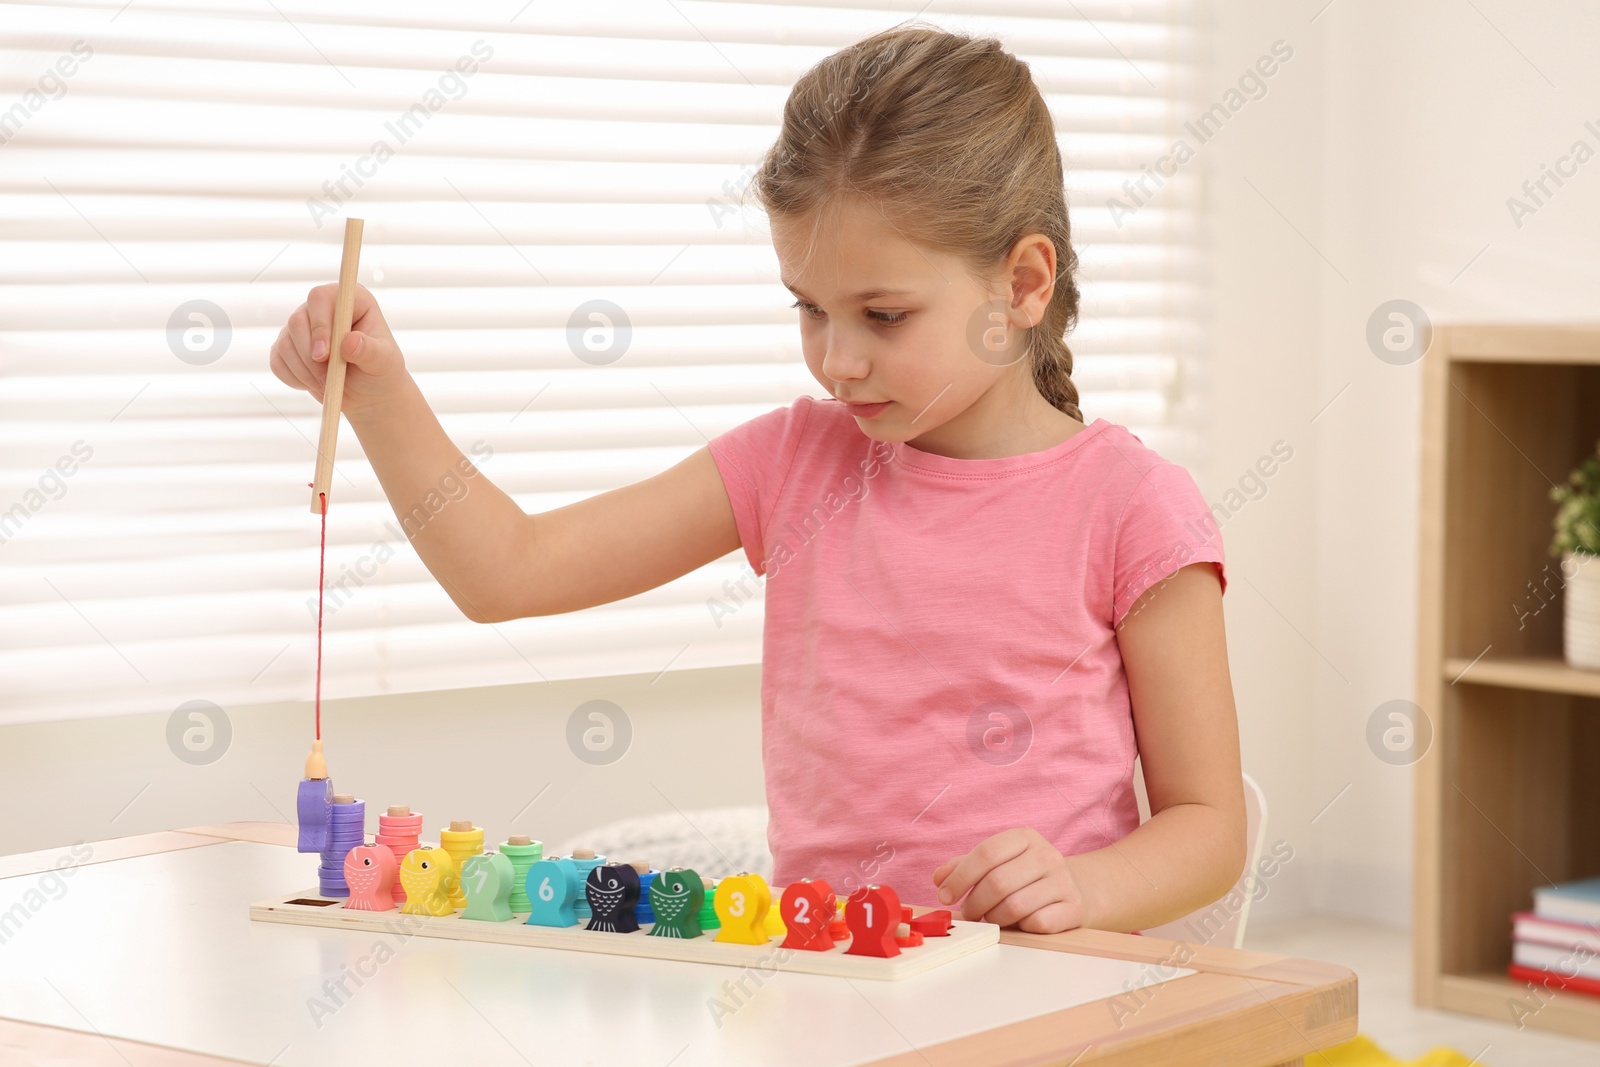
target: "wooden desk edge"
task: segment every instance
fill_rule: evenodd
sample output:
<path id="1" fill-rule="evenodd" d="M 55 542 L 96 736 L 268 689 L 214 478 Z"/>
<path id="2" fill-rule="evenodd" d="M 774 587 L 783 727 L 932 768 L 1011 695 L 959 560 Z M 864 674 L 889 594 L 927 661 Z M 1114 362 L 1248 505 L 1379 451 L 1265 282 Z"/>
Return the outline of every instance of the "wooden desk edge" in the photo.
<path id="1" fill-rule="evenodd" d="M 128 1039 L 0 1018 L 0 1063 L 26 1063 L 35 1067 L 85 1067 L 89 1065 L 161 1067 L 256 1067 L 249 1061 L 222 1058 Z"/>
<path id="2" fill-rule="evenodd" d="M 874 1061 L 869 1067 L 959 1067 L 980 1062 L 1078 1067 L 1167 1067 L 1174 1064 L 1224 1063 L 1241 1067 L 1276 1067 L 1301 1064 L 1304 1057 L 1356 1036 L 1356 976 L 1327 986 L 1307 986 L 1249 979 L 1240 976 L 1200 972 L 1140 990 L 1029 1018 L 1017 1023 Z"/>
<path id="3" fill-rule="evenodd" d="M 254 822 L 235 822 L 186 828 L 174 832 L 197 835 L 233 841 L 242 841 L 296 847 L 298 834 L 295 827 L 286 823 Z"/>
<path id="4" fill-rule="evenodd" d="M 1163 969 L 1186 968 L 1199 973 L 876 1061 L 872 1067 L 959 1066 L 1001 1053 L 1008 1062 L 1047 1063 L 1139 1067 L 1172 1062 L 1180 1054 L 1256 1067 L 1299 1063 L 1298 1058 L 1354 1036 L 1357 1030 L 1357 977 L 1347 968 L 1324 962 L 1084 928 L 1048 936 L 1007 929 L 1000 932 L 1001 944 L 1147 963 L 1157 979 Z M 237 822 L 133 836 L 91 844 L 88 858 L 79 858 L 84 844 L 0 858 L 0 878 L 17 877 L 75 866 L 237 841 L 294 847 L 295 828 L 283 823 Z M 224 1067 L 240 1062 L 37 1024 L 0 1019 L 0 1051 L 24 1050 L 41 1066 L 89 1063 L 92 1054 L 111 1064 L 125 1059 L 118 1045 L 168 1054 L 147 1062 L 184 1067 Z"/>
<path id="5" fill-rule="evenodd" d="M 0 857 L 0 879 L 31 876 L 57 871 L 70 878 L 70 871 L 79 867 L 202 846 L 223 843 L 225 838 L 207 835 L 197 831 L 163 831 L 90 843 L 80 842 L 70 846 Z"/>
<path id="6" fill-rule="evenodd" d="M 1175 941 L 1161 938 L 1089 929 L 1079 929 L 1051 935 L 1034 934 L 1004 928 L 999 935 L 1002 944 L 1112 958 L 1138 960 L 1158 969 L 1178 967 L 1263 981 L 1271 981 L 1291 985 L 1328 986 L 1356 977 L 1350 969 L 1332 963 L 1251 951 Z"/>

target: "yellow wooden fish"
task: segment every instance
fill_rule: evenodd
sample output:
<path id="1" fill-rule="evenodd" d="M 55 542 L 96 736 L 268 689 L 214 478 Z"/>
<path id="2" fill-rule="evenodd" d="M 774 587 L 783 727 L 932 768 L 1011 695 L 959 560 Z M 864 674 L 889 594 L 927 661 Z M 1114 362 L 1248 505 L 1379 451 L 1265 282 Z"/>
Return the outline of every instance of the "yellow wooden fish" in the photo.
<path id="1" fill-rule="evenodd" d="M 400 868 L 399 876 L 406 895 L 406 901 L 400 910 L 402 914 L 445 916 L 452 915 L 451 894 L 458 884 L 457 867 L 451 855 L 442 848 L 417 848 L 408 853 Z"/>

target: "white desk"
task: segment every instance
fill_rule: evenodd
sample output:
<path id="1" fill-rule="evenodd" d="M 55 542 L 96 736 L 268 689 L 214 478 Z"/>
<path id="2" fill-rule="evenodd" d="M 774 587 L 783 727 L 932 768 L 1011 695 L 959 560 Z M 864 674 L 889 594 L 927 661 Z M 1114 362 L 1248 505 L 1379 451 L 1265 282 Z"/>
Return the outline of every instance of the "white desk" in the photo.
<path id="1" fill-rule="evenodd" d="M 289 826 L 235 824 L 100 843 L 71 873 L 46 874 L 72 850 L 0 859 L 0 1019 L 0 1048 L 26 1048 L 32 1062 L 49 1063 L 48 1044 L 72 1044 L 76 1062 L 205 1064 L 228 1060 L 285 1067 L 332 1064 L 434 1065 L 464 1056 L 475 1067 L 503 1064 L 762 1065 L 952 1064 L 1050 1062 L 1088 1064 L 1224 1063 L 1245 1067 L 1284 1063 L 1355 1033 L 1355 978 L 1343 968 L 1202 946 L 1182 969 L 1157 965 L 1174 959 L 1172 942 L 1090 930 L 1047 937 L 1004 931 L 1001 944 L 902 981 L 876 982 L 783 972 L 766 976 L 722 966 L 250 922 L 249 902 L 310 885 L 316 859 L 292 851 Z M 718 997 L 734 1011 L 712 1012 Z"/>

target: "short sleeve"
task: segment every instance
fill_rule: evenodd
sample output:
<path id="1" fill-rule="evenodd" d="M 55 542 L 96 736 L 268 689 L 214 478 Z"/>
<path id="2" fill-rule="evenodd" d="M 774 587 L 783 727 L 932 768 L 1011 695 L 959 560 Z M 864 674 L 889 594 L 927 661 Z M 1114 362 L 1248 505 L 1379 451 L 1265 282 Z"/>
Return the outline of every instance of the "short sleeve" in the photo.
<path id="1" fill-rule="evenodd" d="M 788 406 L 777 408 L 731 428 L 711 439 L 708 446 L 724 481 L 747 560 L 758 575 L 765 575 L 765 529 L 786 480 L 814 404 L 813 397 L 802 396 Z"/>
<path id="2" fill-rule="evenodd" d="M 1164 461 L 1151 467 L 1132 491 L 1122 511 L 1115 536 L 1113 586 L 1113 627 L 1119 629 L 1128 610 L 1146 590 L 1186 565 L 1204 561 L 1214 562 L 1222 590 L 1226 589 L 1223 547 L 1219 526 L 1189 472 L 1180 465 Z"/>

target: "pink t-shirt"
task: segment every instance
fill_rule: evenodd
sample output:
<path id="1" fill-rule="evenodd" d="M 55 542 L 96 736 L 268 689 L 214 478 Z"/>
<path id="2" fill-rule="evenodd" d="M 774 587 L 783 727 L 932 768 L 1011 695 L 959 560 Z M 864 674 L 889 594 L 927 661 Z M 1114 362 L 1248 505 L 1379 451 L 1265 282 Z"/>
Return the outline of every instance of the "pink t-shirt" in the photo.
<path id="1" fill-rule="evenodd" d="M 1139 594 L 1187 563 L 1213 560 L 1225 588 L 1221 534 L 1189 472 L 1154 453 L 1124 427 L 1099 418 L 1068 440 L 1041 452 L 991 459 L 956 459 L 866 437 L 841 401 L 804 397 L 720 434 L 710 442 L 750 565 L 766 577 L 762 691 L 762 741 L 775 886 L 804 877 L 824 878 L 841 897 L 868 883 L 889 884 L 905 903 L 936 905 L 932 870 L 1004 829 L 1031 825 L 1067 855 L 1098 849 L 1122 838 L 1139 825 L 1132 775 L 1137 748 L 1116 628 Z"/>

